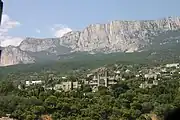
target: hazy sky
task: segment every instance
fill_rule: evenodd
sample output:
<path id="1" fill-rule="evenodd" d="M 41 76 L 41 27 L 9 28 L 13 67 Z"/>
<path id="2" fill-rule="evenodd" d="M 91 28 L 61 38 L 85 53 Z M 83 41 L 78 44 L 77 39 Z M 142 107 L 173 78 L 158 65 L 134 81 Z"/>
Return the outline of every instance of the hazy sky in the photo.
<path id="1" fill-rule="evenodd" d="M 97 23 L 105 23 L 109 21 L 116 20 L 154 19 L 158 19 L 163 17 L 172 16 L 180 16 L 180 0 L 4 0 L 4 13 L 3 17 L 4 19 L 0 31 L 0 41 L 3 41 L 3 45 L 10 43 L 16 44 L 23 37 L 59 37 L 68 31 L 73 30 L 80 30 L 84 28 L 90 24 Z"/>

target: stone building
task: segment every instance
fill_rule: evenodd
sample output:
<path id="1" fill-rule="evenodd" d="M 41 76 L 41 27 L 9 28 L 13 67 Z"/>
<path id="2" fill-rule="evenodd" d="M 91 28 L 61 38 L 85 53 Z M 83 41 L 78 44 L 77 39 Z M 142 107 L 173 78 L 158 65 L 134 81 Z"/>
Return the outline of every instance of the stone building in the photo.
<path id="1" fill-rule="evenodd" d="M 179 68 L 180 64 L 178 63 L 174 63 L 170 64 L 166 64 L 166 67 L 169 68 L 174 67 Z"/>
<path id="2" fill-rule="evenodd" d="M 68 91 L 75 89 L 80 88 L 81 85 L 76 81 L 77 82 L 66 81 L 68 82 L 61 82 L 61 84 L 56 84 L 54 87 L 55 90 L 59 90 Z"/>
<path id="3" fill-rule="evenodd" d="M 157 86 L 158 84 L 158 80 L 153 80 L 152 83 L 148 83 L 148 81 L 144 81 L 146 82 L 140 84 L 139 88 L 145 89 L 146 88 L 152 88 L 152 86 Z"/>
<path id="4" fill-rule="evenodd" d="M 26 83 L 26 87 L 27 86 L 38 84 L 42 84 L 44 82 L 40 80 L 37 81 L 26 81 L 25 85 Z"/>
<path id="5" fill-rule="evenodd" d="M 146 74 L 145 73 L 144 78 L 149 79 L 155 79 L 155 81 L 158 77 L 158 75 L 154 73 L 148 73 L 150 74 Z"/>
<path id="6" fill-rule="evenodd" d="M 103 73 L 99 73 L 97 72 L 93 74 L 88 74 L 89 81 L 85 81 L 84 83 L 90 85 L 91 88 L 93 89 L 97 89 L 97 87 L 102 86 L 107 87 L 111 86 L 115 84 L 117 84 L 118 80 L 121 78 L 120 73 L 121 72 L 114 72 L 114 75 L 108 75 L 108 71 L 104 71 Z"/>

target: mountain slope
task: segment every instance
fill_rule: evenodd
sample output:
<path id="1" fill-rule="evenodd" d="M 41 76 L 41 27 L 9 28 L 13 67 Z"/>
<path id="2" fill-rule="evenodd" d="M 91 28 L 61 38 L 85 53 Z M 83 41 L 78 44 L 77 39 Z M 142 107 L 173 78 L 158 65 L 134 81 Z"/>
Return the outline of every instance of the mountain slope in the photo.
<path id="1" fill-rule="evenodd" d="M 180 17 L 169 17 L 164 19 L 154 20 L 128 21 L 113 21 L 109 23 L 105 24 L 93 24 L 81 31 L 73 31 L 66 34 L 60 38 L 49 38 L 45 39 L 31 38 L 27 38 L 17 47 L 8 47 L 10 52 L 2 52 L 1 57 L 1 65 L 3 66 L 16 64 L 23 63 L 41 62 L 53 60 L 51 61 L 57 61 L 60 56 L 60 60 L 63 58 L 71 58 L 72 53 L 81 52 L 86 52 L 86 54 L 93 53 L 100 53 L 129 52 L 146 51 L 150 50 L 154 52 L 157 50 L 173 48 L 179 41 Z M 20 51 L 17 56 L 13 49 Z M 24 56 L 29 56 L 27 57 L 24 60 Z M 4 48 L 5 51 L 8 48 Z"/>
<path id="2" fill-rule="evenodd" d="M 19 46 L 19 47 L 22 51 L 33 52 L 39 52 L 44 51 L 55 54 L 62 54 L 67 53 L 71 51 L 71 48 L 65 47 L 61 45 L 60 44 L 60 39 L 58 38 L 50 38 L 44 39 L 30 38 L 26 38 Z"/>
<path id="3" fill-rule="evenodd" d="M 169 17 L 164 19 L 156 20 L 151 20 L 131 21 L 113 21 L 109 23 L 105 24 L 94 24 L 89 26 L 79 33 L 75 33 L 71 32 L 72 33 L 67 34 L 60 39 L 62 44 L 66 46 L 73 46 L 72 48 L 76 51 L 89 51 L 104 52 L 108 53 L 115 52 L 129 52 L 138 51 L 142 49 L 143 49 L 151 44 L 151 37 L 154 36 L 158 36 L 158 34 L 163 33 L 168 31 L 177 30 L 180 28 L 180 18 L 178 17 Z M 72 37 L 73 35 L 77 37 Z M 73 39 L 76 38 L 76 40 Z"/>
<path id="4" fill-rule="evenodd" d="M 0 66 L 6 66 L 11 65 L 18 64 L 22 63 L 21 64 L 33 63 L 35 62 L 35 58 L 31 56 L 25 52 L 16 47 L 12 46 L 8 46 L 8 47 L 2 49 L 1 56 Z"/>
<path id="5" fill-rule="evenodd" d="M 123 64 L 144 64 L 148 65 L 155 64 L 162 64 L 167 63 L 180 62 L 179 55 L 180 57 L 180 49 L 179 44 L 170 49 L 163 49 L 156 51 L 156 52 L 152 50 L 139 52 L 127 53 L 122 53 L 122 52 L 106 54 L 102 53 L 92 54 L 88 54 L 85 52 L 80 52 L 72 53 L 69 55 L 64 55 L 60 57 L 64 57 L 59 61 L 51 60 L 52 61 L 41 62 L 30 64 L 22 65 L 24 64 L 9 66 L 0 68 L 0 77 L 6 76 L 10 73 L 14 73 L 33 72 L 37 72 L 50 70 L 55 71 L 57 71 L 61 73 L 65 73 L 73 70 L 86 69 L 92 69 L 100 67 L 105 65 L 118 63 Z"/>

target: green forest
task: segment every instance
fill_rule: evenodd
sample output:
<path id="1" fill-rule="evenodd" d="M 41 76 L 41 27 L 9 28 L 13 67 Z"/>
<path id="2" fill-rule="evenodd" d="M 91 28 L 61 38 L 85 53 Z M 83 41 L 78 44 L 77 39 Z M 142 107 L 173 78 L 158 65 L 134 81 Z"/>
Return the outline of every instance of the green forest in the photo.
<path id="1" fill-rule="evenodd" d="M 151 115 L 157 115 L 159 120 L 163 119 L 164 114 L 168 111 L 179 106 L 180 104 L 180 89 L 179 76 L 176 75 L 171 78 L 165 78 L 161 80 L 158 86 L 154 86 L 150 88 L 143 89 L 139 88 L 139 84 L 144 80 L 140 78 L 129 77 L 129 79 L 125 81 L 121 81 L 116 85 L 112 86 L 109 89 L 105 87 L 99 87 L 97 92 L 92 92 L 91 88 L 87 85 L 82 85 L 81 88 L 67 92 L 58 92 L 54 90 L 46 90 L 41 86 L 36 85 L 28 87 L 27 88 L 23 87 L 19 89 L 15 86 L 13 81 L 1 81 L 0 86 L 0 116 L 5 116 L 6 114 L 10 114 L 10 117 L 15 118 L 19 120 L 36 120 L 40 119 L 44 115 L 48 116 L 54 120 L 151 120 Z"/>
<path id="2" fill-rule="evenodd" d="M 117 53 L 105 54 L 101 53 L 95 54 L 93 55 L 81 52 L 79 53 L 75 53 L 69 56 L 69 55 L 60 59 L 59 61 L 49 61 L 31 64 L 21 64 L 4 67 L 0 67 L 0 77 L 1 79 L 7 76 L 8 74 L 13 73 L 38 72 L 50 70 L 53 71 L 57 71 L 63 73 L 65 73 L 73 70 L 86 69 L 93 69 L 109 64 L 113 64 L 118 63 L 126 65 L 127 64 L 138 64 L 151 65 L 162 64 L 171 62 L 175 62 L 179 61 L 179 57 L 180 53 L 179 50 L 179 46 L 177 45 L 174 49 L 168 50 L 170 49 L 162 49 L 156 52 L 156 54 L 151 54 L 155 52 L 156 51 L 148 51 L 129 53 Z"/>
<path id="3" fill-rule="evenodd" d="M 42 63 L 23 65 L 17 65 L 5 67 L 0 67 L 0 117 L 5 116 L 8 114 L 13 118 L 20 120 L 40 120 L 44 115 L 48 116 L 53 120 L 150 120 L 154 114 L 159 120 L 163 119 L 164 114 L 168 111 L 179 106 L 180 96 L 180 84 L 179 82 L 180 78 L 176 76 L 171 78 L 163 78 L 158 85 L 151 88 L 142 89 L 138 87 L 145 80 L 140 78 L 140 79 L 128 77 L 127 81 L 119 81 L 119 83 L 109 88 L 99 87 L 97 92 L 92 92 L 90 86 L 86 85 L 82 85 L 80 89 L 67 92 L 58 92 L 54 90 L 49 90 L 37 85 L 28 87 L 22 87 L 22 89 L 18 89 L 17 86 L 21 81 L 25 81 L 30 75 L 35 74 L 42 77 L 41 79 L 45 78 L 48 73 L 47 71 L 56 71 L 56 74 L 70 74 L 74 71 L 79 71 L 79 73 L 73 73 L 78 77 L 89 69 L 93 69 L 104 66 L 110 66 L 116 64 L 120 64 L 123 66 L 129 64 L 134 64 L 133 69 L 136 69 L 135 64 L 142 66 L 137 68 L 155 66 L 171 62 L 175 62 L 179 61 L 179 52 L 176 53 L 172 50 L 165 50 L 152 55 L 152 51 L 135 53 L 117 53 L 107 54 L 83 55 L 79 53 L 74 55 L 72 59 L 64 58 L 57 62 L 52 61 L 48 63 Z M 174 52 L 174 54 L 170 53 Z"/>

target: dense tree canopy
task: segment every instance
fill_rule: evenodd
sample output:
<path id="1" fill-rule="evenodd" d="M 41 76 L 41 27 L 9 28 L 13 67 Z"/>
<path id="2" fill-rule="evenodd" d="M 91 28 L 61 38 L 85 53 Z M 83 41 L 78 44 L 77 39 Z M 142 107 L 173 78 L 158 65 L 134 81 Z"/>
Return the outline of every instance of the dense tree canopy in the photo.
<path id="1" fill-rule="evenodd" d="M 135 80 L 135 78 L 131 78 L 125 81 L 122 81 L 108 89 L 109 88 L 103 87 L 99 87 L 99 91 L 93 93 L 91 89 L 88 85 L 83 85 L 80 89 L 67 92 L 57 92 L 53 90 L 46 90 L 39 85 L 29 87 L 25 89 L 24 88 L 18 89 L 13 82 L 7 81 L 2 81 L 0 84 L 0 116 L 3 116 L 7 114 L 11 114 L 11 117 L 16 118 L 20 120 L 30 120 L 39 118 L 43 115 L 47 115 L 56 120 L 112 120 L 117 120 L 121 119 L 126 120 L 126 119 L 137 120 L 147 120 L 148 117 L 150 117 L 150 114 L 154 114 L 162 118 L 165 112 L 171 109 L 178 107 L 180 104 L 179 83 L 179 79 L 166 79 L 162 80 L 158 86 L 153 86 L 150 90 L 149 88 L 143 89 L 137 87 L 141 80 Z M 77 79 L 71 76 L 72 80 Z"/>

